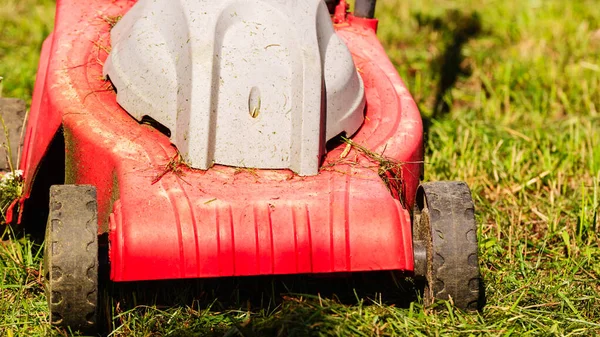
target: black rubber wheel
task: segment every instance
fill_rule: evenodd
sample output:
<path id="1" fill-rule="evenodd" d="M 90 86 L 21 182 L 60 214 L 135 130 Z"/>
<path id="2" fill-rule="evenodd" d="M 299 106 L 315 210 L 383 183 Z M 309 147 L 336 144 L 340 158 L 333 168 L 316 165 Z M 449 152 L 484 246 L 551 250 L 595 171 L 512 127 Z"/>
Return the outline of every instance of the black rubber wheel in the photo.
<path id="1" fill-rule="evenodd" d="M 50 321 L 52 325 L 88 334 L 94 334 L 96 330 L 96 315 L 98 296 L 98 232 L 96 190 L 94 186 L 62 185 L 55 185 L 50 188 L 49 216 L 46 230 L 44 264 L 46 287 L 46 293 L 50 314 Z"/>
<path id="2" fill-rule="evenodd" d="M 437 300 L 451 300 L 457 308 L 468 310 L 478 310 L 483 306 L 484 296 L 478 261 L 477 225 L 474 216 L 474 207 L 469 187 L 463 182 L 435 182 L 422 184 L 418 189 L 414 215 L 414 236 L 415 247 L 424 247 L 426 254 L 420 255 L 427 260 L 419 262 L 415 260 L 415 266 L 421 265 L 427 282 L 424 295 L 425 304 L 429 306 Z"/>

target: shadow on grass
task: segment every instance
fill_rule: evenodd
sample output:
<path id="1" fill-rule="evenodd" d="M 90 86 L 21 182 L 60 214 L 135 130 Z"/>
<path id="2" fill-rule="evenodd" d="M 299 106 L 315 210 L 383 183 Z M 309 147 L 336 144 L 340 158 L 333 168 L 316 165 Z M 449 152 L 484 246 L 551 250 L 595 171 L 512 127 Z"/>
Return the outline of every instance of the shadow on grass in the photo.
<path id="1" fill-rule="evenodd" d="M 422 13 L 414 14 L 420 28 L 427 28 L 442 34 L 444 46 L 442 55 L 432 61 L 431 68 L 440 75 L 435 95 L 435 102 L 430 116 L 424 116 L 424 129 L 426 134 L 428 133 L 432 120 L 437 119 L 442 117 L 451 110 L 451 91 L 455 86 L 460 77 L 466 76 L 467 77 L 471 76 L 471 70 L 469 66 L 465 64 L 465 57 L 463 53 L 464 46 L 471 40 L 479 36 L 482 32 L 482 20 L 480 15 L 476 12 L 467 13 L 456 9 L 446 11 L 443 16 L 433 16 Z"/>
<path id="2" fill-rule="evenodd" d="M 111 327 L 104 323 L 104 334 L 111 329 L 127 329 L 131 326 L 144 326 L 152 331 L 160 325 L 163 333 L 169 330 L 165 321 L 158 323 L 155 309 L 165 308 L 170 312 L 186 312 L 174 335 L 181 336 L 201 335 L 206 336 L 277 336 L 298 335 L 305 336 L 314 334 L 315 328 L 323 324 L 331 324 L 331 318 L 337 308 L 357 304 L 367 306 L 375 303 L 409 308 L 410 303 L 418 300 L 418 294 L 422 293 L 423 285 L 390 272 L 370 272 L 339 275 L 297 275 L 219 278 L 215 279 L 117 283 L 105 282 L 100 308 L 113 308 L 116 312 L 106 316 L 106 310 L 101 313 L 102 321 L 108 323 L 113 315 Z M 239 319 L 241 313 L 252 313 Z M 144 319 L 145 314 L 153 318 Z"/>

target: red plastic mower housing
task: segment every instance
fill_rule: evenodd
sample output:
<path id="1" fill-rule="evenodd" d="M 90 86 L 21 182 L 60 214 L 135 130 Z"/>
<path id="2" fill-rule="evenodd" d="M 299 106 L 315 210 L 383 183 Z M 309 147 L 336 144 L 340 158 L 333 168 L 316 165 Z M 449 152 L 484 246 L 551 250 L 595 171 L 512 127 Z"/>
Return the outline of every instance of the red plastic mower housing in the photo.
<path id="1" fill-rule="evenodd" d="M 205 171 L 190 169 L 178 160 L 178 153 L 168 137 L 150 125 L 139 123 L 116 103 L 116 94 L 101 74 L 110 46 L 110 19 L 122 16 L 136 2 L 129 0 L 58 0 L 55 29 L 43 45 L 20 168 L 24 171 L 25 185 L 21 205 L 30 197 L 39 167 L 54 137 L 64 132 L 66 160 L 65 183 L 94 185 L 97 189 L 99 232 L 109 234 L 110 279 L 114 281 L 124 281 L 306 273 L 327 273 L 390 270 L 412 272 L 414 267 L 410 210 L 413 206 L 422 170 L 423 151 L 421 118 L 416 105 L 376 36 L 377 21 L 340 14 L 335 16 L 335 30 L 350 50 L 364 85 L 367 104 L 364 124 L 351 140 L 356 144 L 402 164 L 382 172 L 380 165 L 362 151 L 343 142 L 327 152 L 318 176 L 301 177 L 288 170 L 252 170 L 217 165 Z M 388 176 L 386 185 L 379 175 Z"/>

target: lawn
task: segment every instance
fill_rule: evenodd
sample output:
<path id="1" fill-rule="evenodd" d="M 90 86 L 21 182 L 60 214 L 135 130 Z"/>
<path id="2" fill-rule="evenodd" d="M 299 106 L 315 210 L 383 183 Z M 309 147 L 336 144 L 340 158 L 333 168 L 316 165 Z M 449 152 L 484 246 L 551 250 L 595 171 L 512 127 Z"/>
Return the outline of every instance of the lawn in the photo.
<path id="1" fill-rule="evenodd" d="M 530 335 L 555 336 L 600 334 L 600 222 L 598 218 L 600 199 L 600 9 L 595 0 L 485 0 L 379 0 L 377 11 L 380 21 L 379 36 L 422 111 L 427 129 L 425 180 L 465 180 L 472 189 L 479 227 L 480 261 L 488 303 L 481 313 L 463 313 L 448 303 L 438 304 L 447 310 L 424 308 L 418 298 L 410 304 L 398 303 L 396 295 L 412 298 L 414 292 L 405 282 L 384 292 L 372 291 L 360 280 L 308 281 L 294 277 L 212 281 L 114 285 L 107 289 L 103 307 L 112 313 L 112 336 L 330 336 L 389 336 L 418 335 L 513 336 Z M 0 336 L 68 335 L 50 327 L 40 274 L 41 247 L 29 237 L 14 236 L 7 230 L 0 245 Z M 30 101 L 41 41 L 51 31 L 54 1 L 4 0 L 0 4 L 0 74 L 5 80 L 2 94 Z"/>

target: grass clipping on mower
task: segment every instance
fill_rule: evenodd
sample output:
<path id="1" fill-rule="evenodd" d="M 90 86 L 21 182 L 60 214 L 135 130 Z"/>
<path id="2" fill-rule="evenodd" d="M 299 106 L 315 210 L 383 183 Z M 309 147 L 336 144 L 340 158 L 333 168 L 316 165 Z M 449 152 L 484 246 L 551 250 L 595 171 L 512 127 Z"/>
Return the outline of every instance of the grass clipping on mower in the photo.
<path id="1" fill-rule="evenodd" d="M 185 160 L 178 150 L 175 155 L 170 158 L 169 162 L 165 164 L 160 168 L 161 172 L 154 177 L 152 181 L 152 185 L 153 185 L 160 181 L 163 177 L 169 173 L 172 173 L 187 184 L 190 185 L 188 182 L 183 179 L 184 173 L 184 168 L 191 168 L 189 164 Z"/>
<path id="2" fill-rule="evenodd" d="M 114 27 L 122 18 L 121 14 L 116 16 L 103 16 L 102 18 L 110 27 L 110 29 L 114 28 Z"/>
<path id="3" fill-rule="evenodd" d="M 397 161 L 391 158 L 387 157 L 382 153 L 376 153 L 348 138 L 342 137 L 343 142 L 347 144 L 347 148 L 343 152 L 342 157 L 348 154 L 350 148 L 354 148 L 361 154 L 366 157 L 370 161 L 377 165 L 377 172 L 388 190 L 395 196 L 400 196 L 402 189 L 402 184 L 401 169 L 405 162 Z"/>

